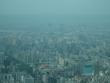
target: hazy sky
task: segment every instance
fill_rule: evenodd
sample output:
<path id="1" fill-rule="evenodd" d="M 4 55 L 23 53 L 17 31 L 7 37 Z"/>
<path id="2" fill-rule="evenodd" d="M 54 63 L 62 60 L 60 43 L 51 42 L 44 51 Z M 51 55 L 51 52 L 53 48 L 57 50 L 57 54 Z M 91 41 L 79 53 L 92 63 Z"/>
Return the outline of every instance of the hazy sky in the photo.
<path id="1" fill-rule="evenodd" d="M 110 0 L 0 0 L 0 14 L 110 14 Z"/>

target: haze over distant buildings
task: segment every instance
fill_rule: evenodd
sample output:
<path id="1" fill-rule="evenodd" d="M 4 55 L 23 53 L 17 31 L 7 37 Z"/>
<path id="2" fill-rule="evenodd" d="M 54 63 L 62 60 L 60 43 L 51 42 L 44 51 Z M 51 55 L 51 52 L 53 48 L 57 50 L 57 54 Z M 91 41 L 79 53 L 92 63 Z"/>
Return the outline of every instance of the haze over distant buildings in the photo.
<path id="1" fill-rule="evenodd" d="M 25 26 L 25 25 L 29 27 L 32 26 L 37 27 L 35 26 L 39 24 L 44 25 L 50 23 L 55 25 L 56 23 L 56 27 L 59 24 L 83 24 L 83 23 L 87 25 L 88 24 L 102 24 L 106 25 L 110 24 L 110 5 L 109 7 L 110 1 L 108 0 L 0 0 L 0 25 L 5 25 L 6 27 L 10 27 L 10 28 L 14 25 L 16 25 L 18 27 L 20 25 L 22 27 L 21 25 Z"/>

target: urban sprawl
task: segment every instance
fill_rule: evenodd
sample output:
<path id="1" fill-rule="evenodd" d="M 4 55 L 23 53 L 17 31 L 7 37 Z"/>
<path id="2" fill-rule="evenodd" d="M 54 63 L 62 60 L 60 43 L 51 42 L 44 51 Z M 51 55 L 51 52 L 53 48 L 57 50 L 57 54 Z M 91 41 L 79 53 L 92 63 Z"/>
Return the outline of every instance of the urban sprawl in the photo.
<path id="1" fill-rule="evenodd" d="M 57 30 L 52 32 L 50 31 L 46 31 L 42 32 L 38 31 L 31 31 L 27 30 L 23 31 L 4 31 L 0 31 L 0 83 L 110 83 L 110 29 L 105 26 L 98 26 L 94 28 L 91 28 L 95 26 L 75 25 L 73 26 L 67 26 L 65 27 L 69 27 L 70 30 L 66 30 L 62 28 L 58 31 Z M 52 27 L 52 23 L 47 26 Z M 66 25 L 60 25 L 60 27 L 62 27 Z"/>

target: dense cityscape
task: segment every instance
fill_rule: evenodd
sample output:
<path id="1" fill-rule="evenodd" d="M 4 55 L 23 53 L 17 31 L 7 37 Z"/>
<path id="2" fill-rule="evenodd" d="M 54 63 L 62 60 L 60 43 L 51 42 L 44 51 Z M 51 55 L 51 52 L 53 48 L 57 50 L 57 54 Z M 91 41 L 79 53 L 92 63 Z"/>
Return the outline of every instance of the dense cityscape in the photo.
<path id="1" fill-rule="evenodd" d="M 71 25 L 59 24 L 58 26 L 60 27 L 59 30 L 49 31 L 47 30 L 43 32 L 39 31 L 20 30 L 16 31 L 2 30 L 0 32 L 0 83 L 110 83 L 110 35 L 109 37 L 110 30 L 108 26 L 104 26 L 104 25 L 100 26 L 96 26 L 76 25 Z M 46 25 L 49 27 L 53 27 L 55 25 L 51 24 Z M 61 27 L 65 27 L 65 30 L 64 28 L 62 29 Z"/>

